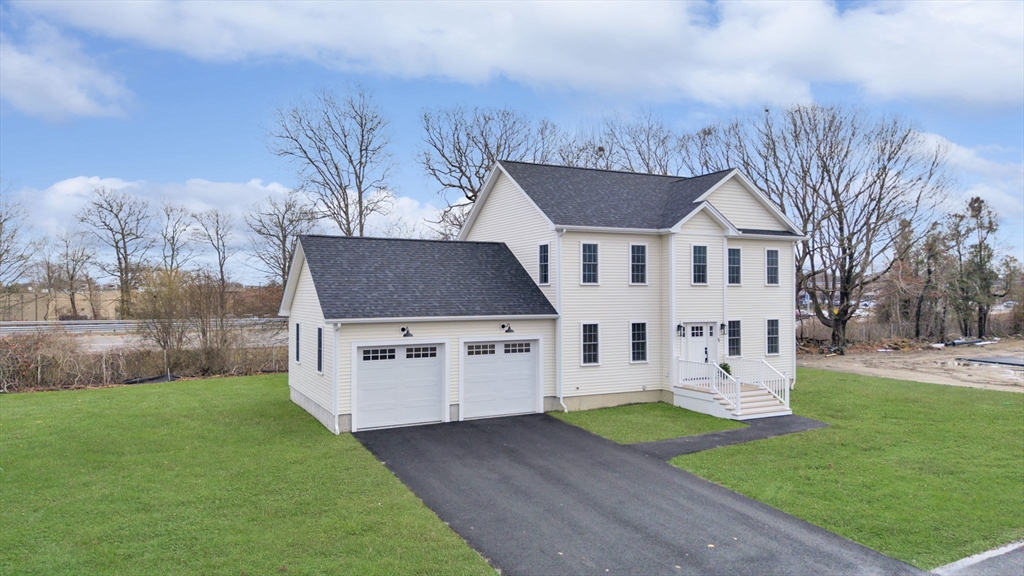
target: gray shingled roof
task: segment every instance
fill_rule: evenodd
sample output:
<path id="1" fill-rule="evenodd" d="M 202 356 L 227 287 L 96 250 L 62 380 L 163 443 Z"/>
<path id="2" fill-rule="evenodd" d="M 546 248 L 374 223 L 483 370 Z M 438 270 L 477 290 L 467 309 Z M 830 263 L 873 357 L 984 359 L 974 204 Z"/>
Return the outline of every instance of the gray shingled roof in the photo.
<path id="1" fill-rule="evenodd" d="M 555 315 L 556 311 L 523 267 L 504 243 L 389 239 L 310 235 L 300 236 L 299 240 L 315 285 L 325 319 L 477 316 Z"/>
<path id="2" fill-rule="evenodd" d="M 695 200 L 720 181 L 730 170 L 689 178 L 559 166 L 508 161 L 500 161 L 501 165 L 555 225 L 648 229 L 666 229 L 672 227 L 700 206 Z"/>

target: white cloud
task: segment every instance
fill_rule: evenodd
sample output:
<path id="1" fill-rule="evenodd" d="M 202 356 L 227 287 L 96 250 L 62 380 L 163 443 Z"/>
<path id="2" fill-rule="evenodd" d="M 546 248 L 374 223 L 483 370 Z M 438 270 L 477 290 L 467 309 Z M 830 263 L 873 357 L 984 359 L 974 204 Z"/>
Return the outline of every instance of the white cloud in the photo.
<path id="1" fill-rule="evenodd" d="M 808 101 L 815 83 L 851 84 L 879 98 L 941 98 L 989 104 L 1019 104 L 1024 98 L 1024 4 L 1017 2 L 865 2 L 841 12 L 830 1 L 810 0 L 799 2 L 769 2 L 445 3 L 225 3 L 161 2 L 86 3 L 74 2 L 19 3 L 20 8 L 91 32 L 209 61 L 232 61 L 282 57 L 309 60 L 343 70 L 380 73 L 401 77 L 439 77 L 476 84 L 500 75 L 535 87 L 627 93 L 647 99 L 689 98 L 715 104 Z"/>
<path id="2" fill-rule="evenodd" d="M 56 121 L 71 116 L 115 116 L 122 113 L 123 106 L 130 98 L 130 93 L 116 77 L 102 70 L 82 52 L 78 43 L 60 35 L 56 29 L 44 23 L 35 23 L 25 31 L 23 42 L 17 42 L 7 34 L 0 34 L 0 98 L 16 109 L 28 114 Z"/>

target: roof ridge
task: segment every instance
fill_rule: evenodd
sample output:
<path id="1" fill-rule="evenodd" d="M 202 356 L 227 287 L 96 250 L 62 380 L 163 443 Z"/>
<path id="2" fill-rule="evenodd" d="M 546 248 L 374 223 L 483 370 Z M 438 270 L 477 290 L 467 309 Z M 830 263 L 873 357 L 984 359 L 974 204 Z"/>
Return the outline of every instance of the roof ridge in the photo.
<path id="1" fill-rule="evenodd" d="M 669 178 L 675 180 L 690 180 L 732 171 L 736 168 L 729 168 L 717 171 L 692 176 L 670 175 L 657 174 L 624 170 L 618 170 L 599 168 L 595 168 L 576 166 L 569 166 L 549 163 L 520 161 L 504 159 L 497 162 L 502 163 L 508 163 L 529 165 L 589 171 L 596 172 L 603 172 L 663 178 Z"/>
<path id="2" fill-rule="evenodd" d="M 302 234 L 299 238 L 307 237 L 352 240 L 369 240 L 394 241 L 435 243 L 452 244 L 476 244 L 499 245 L 504 245 L 504 242 L 488 241 L 445 240 L 441 239 L 400 238 L 377 237 L 371 236 L 354 236 L 321 234 Z"/>

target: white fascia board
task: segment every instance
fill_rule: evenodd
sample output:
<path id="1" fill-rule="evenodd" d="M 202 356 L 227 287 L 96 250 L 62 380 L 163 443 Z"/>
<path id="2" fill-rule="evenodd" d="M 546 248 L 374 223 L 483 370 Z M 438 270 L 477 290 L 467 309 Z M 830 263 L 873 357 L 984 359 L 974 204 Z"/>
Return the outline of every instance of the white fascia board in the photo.
<path id="1" fill-rule="evenodd" d="M 788 241 L 795 242 L 807 240 L 808 236 L 782 236 L 766 234 L 760 234 L 744 233 L 740 232 L 740 237 L 744 239 L 774 240 L 779 241 Z"/>
<path id="2" fill-rule="evenodd" d="M 497 161 L 491 171 L 471 210 L 466 222 L 456 239 L 459 240 L 465 240 L 467 236 L 498 179 L 499 173 L 504 174 L 515 186 L 523 196 L 537 211 L 548 223 L 549 229 L 553 230 L 555 226 L 545 212 L 539 208 L 530 196 L 501 165 L 500 161 Z"/>
<path id="3" fill-rule="evenodd" d="M 778 208 L 749 178 L 738 169 L 733 169 L 717 183 L 695 200 L 698 201 L 704 201 L 727 181 L 735 177 L 761 205 L 765 208 L 782 224 L 790 231 L 797 234 L 803 234 Z"/>
<path id="4" fill-rule="evenodd" d="M 655 235 L 668 234 L 670 229 L 625 228 L 609 227 L 585 226 L 562 225 L 555 225 L 553 229 L 562 230 L 569 232 L 592 232 L 609 233 L 632 234 L 644 234 Z"/>
<path id="5" fill-rule="evenodd" d="M 304 252 L 300 241 L 298 241 L 296 247 L 292 260 L 278 315 L 286 317 L 290 315 L 291 306 L 298 284 L 302 266 L 304 262 Z"/>
<path id="6" fill-rule="evenodd" d="M 681 232 L 681 227 L 698 213 L 705 212 L 721 226 L 725 229 L 727 236 L 735 236 L 740 235 L 738 228 L 734 225 L 719 211 L 709 203 L 705 201 L 697 208 L 688 214 L 670 229 L 674 232 Z"/>
<path id="7" fill-rule="evenodd" d="M 377 323 L 403 323 L 426 322 L 469 321 L 517 320 L 544 320 L 557 318 L 559 314 L 533 315 L 521 315 L 510 314 L 506 315 L 468 316 L 410 317 L 366 318 L 329 319 L 324 321 L 329 323 L 348 324 Z"/>

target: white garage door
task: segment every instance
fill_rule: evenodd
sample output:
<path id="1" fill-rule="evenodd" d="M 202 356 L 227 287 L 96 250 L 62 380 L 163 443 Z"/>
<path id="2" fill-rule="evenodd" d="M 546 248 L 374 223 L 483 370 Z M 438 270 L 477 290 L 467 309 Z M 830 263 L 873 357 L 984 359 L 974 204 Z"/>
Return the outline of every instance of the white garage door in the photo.
<path id="1" fill-rule="evenodd" d="M 441 421 L 444 409 L 443 372 L 444 345 L 388 346 L 358 348 L 357 355 L 356 425 L 359 429 L 435 422 Z"/>
<path id="2" fill-rule="evenodd" d="M 536 412 L 538 404 L 539 372 L 537 360 L 539 353 L 537 341 L 520 341 L 516 342 L 477 342 L 465 344 L 462 382 L 463 388 L 461 414 L 463 418 L 472 418 Z"/>

